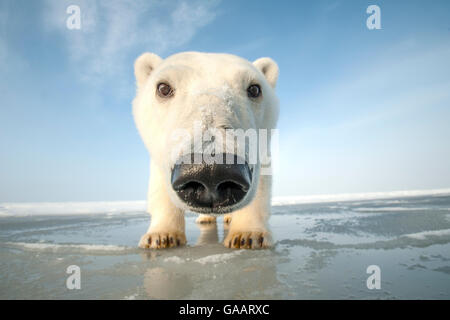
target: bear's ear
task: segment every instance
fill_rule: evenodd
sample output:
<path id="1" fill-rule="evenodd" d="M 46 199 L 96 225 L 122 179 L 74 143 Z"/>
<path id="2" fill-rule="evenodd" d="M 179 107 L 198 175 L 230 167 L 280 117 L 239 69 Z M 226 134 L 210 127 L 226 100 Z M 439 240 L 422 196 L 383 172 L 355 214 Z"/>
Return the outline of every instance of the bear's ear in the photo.
<path id="1" fill-rule="evenodd" d="M 279 70 L 278 66 L 275 61 L 274 62 L 271 58 L 265 57 L 264 58 L 260 58 L 254 61 L 253 64 L 257 69 L 261 71 L 269 83 L 273 88 L 275 88 L 278 77 Z"/>
<path id="2" fill-rule="evenodd" d="M 155 54 L 146 52 L 139 57 L 135 60 L 134 69 L 137 84 L 138 88 L 144 85 L 144 84 L 150 75 L 153 70 L 162 62 L 162 58 Z"/>

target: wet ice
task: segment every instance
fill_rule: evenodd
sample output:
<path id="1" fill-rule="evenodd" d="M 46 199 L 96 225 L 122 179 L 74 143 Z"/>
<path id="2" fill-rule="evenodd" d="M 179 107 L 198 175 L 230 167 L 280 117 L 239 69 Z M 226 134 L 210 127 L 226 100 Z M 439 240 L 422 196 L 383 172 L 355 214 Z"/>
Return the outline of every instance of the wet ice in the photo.
<path id="1" fill-rule="evenodd" d="M 125 202 L 115 208 L 112 202 L 102 211 L 99 205 L 89 214 L 89 204 L 82 204 L 86 211 L 71 213 L 76 204 L 64 211 L 64 206 L 56 209 L 47 203 L 48 215 L 36 206 L 22 207 L 21 215 L 14 211 L 14 206 L 0 205 L 3 216 L 0 220 L 0 298 L 5 299 L 168 299 L 323 299 L 450 299 L 450 195 L 429 195 L 423 196 L 384 199 L 274 205 L 270 223 L 275 242 L 274 249 L 257 251 L 226 249 L 221 243 L 228 229 L 219 218 L 217 224 L 199 225 L 195 223 L 196 215 L 188 214 L 186 220 L 187 247 L 157 251 L 137 249 L 137 242 L 148 226 L 149 218 L 138 206 Z M 366 285 L 367 276 L 366 270 L 369 265 L 378 265 L 381 270 L 381 290 L 369 290 Z M 78 265 L 81 269 L 81 290 L 68 290 L 66 286 L 68 265 Z"/>

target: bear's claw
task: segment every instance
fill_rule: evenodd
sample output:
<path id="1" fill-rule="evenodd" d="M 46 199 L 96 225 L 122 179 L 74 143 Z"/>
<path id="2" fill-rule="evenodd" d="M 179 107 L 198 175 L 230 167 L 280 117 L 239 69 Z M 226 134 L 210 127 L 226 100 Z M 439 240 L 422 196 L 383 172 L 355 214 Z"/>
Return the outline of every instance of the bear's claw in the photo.
<path id="1" fill-rule="evenodd" d="M 186 238 L 184 233 L 178 232 L 161 233 L 155 232 L 150 232 L 143 235 L 140 240 L 139 245 L 140 248 L 149 249 L 160 249 L 181 246 L 186 244 Z"/>

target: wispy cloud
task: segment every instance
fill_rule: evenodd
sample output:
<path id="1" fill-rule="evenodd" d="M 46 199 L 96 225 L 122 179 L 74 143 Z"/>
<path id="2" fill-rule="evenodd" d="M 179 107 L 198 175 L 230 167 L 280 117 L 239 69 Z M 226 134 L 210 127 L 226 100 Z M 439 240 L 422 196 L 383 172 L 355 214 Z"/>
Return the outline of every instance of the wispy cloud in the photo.
<path id="1" fill-rule="evenodd" d="M 450 51 L 450 46 L 446 44 L 432 43 L 428 47 L 424 48 L 413 43 L 406 41 L 383 56 L 368 62 L 355 63 L 355 67 L 348 69 L 343 77 L 322 86 L 297 103 L 306 109 L 314 110 L 314 115 L 321 117 L 312 123 L 303 123 L 305 130 L 323 131 L 325 129 L 336 129 L 361 127 L 410 112 L 418 108 L 428 109 L 439 105 L 439 102 L 449 100 L 450 81 L 448 79 L 449 66 L 447 62 Z"/>
<path id="2" fill-rule="evenodd" d="M 102 81 L 106 77 L 111 77 L 121 74 L 129 65 L 127 58 L 133 57 L 145 50 L 152 51 L 162 55 L 187 43 L 193 38 L 198 30 L 213 21 L 216 16 L 215 10 L 220 0 L 208 1 L 188 1 L 180 0 L 168 2 L 156 1 L 118 1 L 99 1 L 79 0 L 55 1 L 47 0 L 43 16 L 46 31 L 60 33 L 66 43 L 69 59 L 81 71 L 80 75 L 86 80 Z M 66 28 L 66 20 L 68 16 L 65 9 L 72 4 L 79 5 L 81 12 L 81 30 L 70 30 Z"/>

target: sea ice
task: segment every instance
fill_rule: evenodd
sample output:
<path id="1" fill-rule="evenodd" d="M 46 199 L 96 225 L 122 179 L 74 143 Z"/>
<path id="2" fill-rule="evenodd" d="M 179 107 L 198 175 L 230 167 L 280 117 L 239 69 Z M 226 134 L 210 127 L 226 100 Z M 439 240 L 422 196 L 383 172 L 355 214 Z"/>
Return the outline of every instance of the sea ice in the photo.
<path id="1" fill-rule="evenodd" d="M 217 224 L 199 225 L 195 223 L 195 215 L 187 213 L 186 222 L 187 247 L 156 251 L 137 249 L 137 242 L 148 226 L 149 216 L 143 210 L 145 202 L 120 202 L 52 204 L 0 204 L 0 299 L 330 299 L 450 299 L 450 195 L 442 191 L 427 194 L 418 192 L 387 194 L 385 201 L 379 193 L 372 201 L 367 194 L 353 197 L 319 197 L 308 204 L 306 199 L 275 200 L 270 223 L 275 243 L 274 248 L 269 250 L 235 250 L 225 248 L 221 243 L 228 230 L 219 217 Z M 78 265 L 81 271 L 81 289 L 69 290 L 66 286 L 67 266 Z M 366 271 L 370 265 L 379 265 L 381 272 L 381 289 L 368 289 L 366 282 L 370 275 Z"/>

